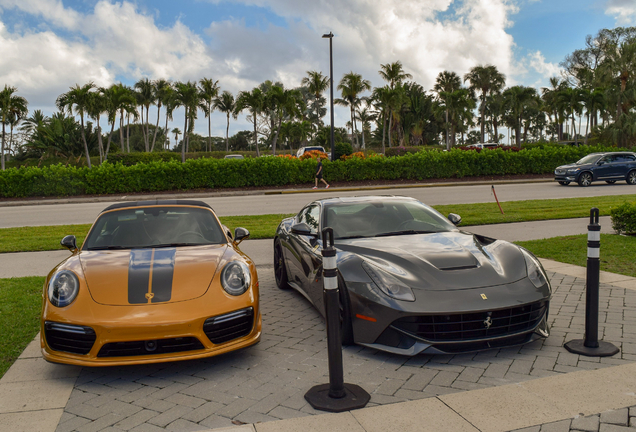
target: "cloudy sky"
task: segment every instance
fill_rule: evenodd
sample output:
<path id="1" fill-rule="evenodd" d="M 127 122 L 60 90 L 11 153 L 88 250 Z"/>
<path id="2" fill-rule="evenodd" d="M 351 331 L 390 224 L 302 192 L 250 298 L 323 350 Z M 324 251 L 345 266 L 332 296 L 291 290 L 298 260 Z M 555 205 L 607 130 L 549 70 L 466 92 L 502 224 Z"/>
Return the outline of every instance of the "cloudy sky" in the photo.
<path id="1" fill-rule="evenodd" d="M 222 89 L 232 91 L 249 90 L 267 79 L 281 81 L 287 86 L 295 88 L 308 70 L 329 71 L 328 41 L 320 36 L 333 31 L 334 75 L 336 82 L 348 71 L 360 73 L 376 87 L 383 84 L 377 72 L 381 64 L 400 60 L 417 82 L 430 90 L 439 71 L 450 70 L 462 75 L 477 64 L 494 64 L 507 76 L 507 85 L 521 84 L 539 87 L 546 85 L 549 77 L 559 74 L 559 62 L 575 49 L 583 47 L 586 34 L 595 34 L 602 28 L 636 25 L 636 0 L 234 0 L 127 0 L 0 0 L 0 83 L 17 87 L 20 95 L 27 98 L 30 110 L 41 109 L 47 114 L 54 112 L 54 100 L 71 86 L 92 81 L 103 87 L 119 81 L 131 85 L 142 77 L 170 79 L 176 81 L 198 80 L 204 77 L 217 79 Z M 224 136 L 225 117 L 218 113 L 213 116 L 213 134 Z M 230 134 L 250 127 L 242 114 L 230 127 Z M 336 125 L 342 126 L 347 119 L 347 111 L 336 111 Z M 196 130 L 207 136 L 207 122 L 199 120 Z"/>

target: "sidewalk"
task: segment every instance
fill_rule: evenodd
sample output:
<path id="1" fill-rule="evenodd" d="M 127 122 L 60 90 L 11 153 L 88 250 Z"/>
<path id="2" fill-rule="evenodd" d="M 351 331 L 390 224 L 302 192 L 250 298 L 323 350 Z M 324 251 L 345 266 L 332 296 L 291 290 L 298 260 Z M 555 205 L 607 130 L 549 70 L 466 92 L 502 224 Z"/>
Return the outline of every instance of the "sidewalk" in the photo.
<path id="1" fill-rule="evenodd" d="M 348 347 L 343 350 L 345 381 L 359 384 L 372 395 L 368 408 L 340 414 L 327 414 L 311 409 L 302 396 L 313 385 L 328 382 L 324 322 L 299 294 L 275 288 L 271 266 L 259 266 L 263 319 L 267 329 L 260 344 L 233 354 L 199 361 L 121 368 L 78 368 L 46 363 L 40 356 L 37 337 L 0 381 L 0 431 L 78 432 L 206 431 L 226 427 L 237 432 L 256 431 L 505 431 L 526 428 L 530 431 L 619 430 L 617 424 L 627 426 L 629 411 L 624 409 L 636 404 L 636 278 L 601 272 L 600 338 L 618 345 L 622 352 L 611 358 L 590 358 L 567 353 L 562 345 L 565 341 L 582 337 L 584 307 L 584 268 L 542 259 L 555 290 L 551 306 L 552 335 L 548 339 L 520 347 L 466 355 L 400 357 L 360 347 Z M 616 412 L 595 416 L 610 409 Z"/>

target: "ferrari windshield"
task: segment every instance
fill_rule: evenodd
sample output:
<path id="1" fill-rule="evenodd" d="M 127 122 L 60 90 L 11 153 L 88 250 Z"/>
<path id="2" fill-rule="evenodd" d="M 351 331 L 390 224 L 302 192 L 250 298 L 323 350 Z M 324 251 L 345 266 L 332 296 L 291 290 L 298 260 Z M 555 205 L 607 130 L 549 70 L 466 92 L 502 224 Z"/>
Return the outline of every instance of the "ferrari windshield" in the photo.
<path id="1" fill-rule="evenodd" d="M 227 243 L 226 239 L 219 224 L 211 211 L 203 208 L 179 206 L 158 206 L 142 208 L 131 208 L 107 212 L 101 215 L 95 223 L 82 247 L 86 250 L 123 249 L 220 244 Z"/>
<path id="2" fill-rule="evenodd" d="M 331 227 L 334 232 L 334 239 L 341 239 L 367 237 L 374 237 L 444 232 L 456 230 L 454 225 L 434 209 L 414 200 L 405 200 L 387 199 L 382 201 L 362 202 L 353 202 L 331 203 L 326 206 L 324 216 L 323 227 Z"/>

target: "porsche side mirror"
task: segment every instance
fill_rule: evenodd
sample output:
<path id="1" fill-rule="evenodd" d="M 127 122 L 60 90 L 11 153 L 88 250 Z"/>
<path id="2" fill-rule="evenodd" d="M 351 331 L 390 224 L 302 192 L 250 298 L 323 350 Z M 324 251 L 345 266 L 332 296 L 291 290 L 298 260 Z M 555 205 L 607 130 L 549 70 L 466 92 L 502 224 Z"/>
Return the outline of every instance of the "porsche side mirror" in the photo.
<path id="1" fill-rule="evenodd" d="M 237 227 L 235 230 L 234 235 L 234 242 L 238 245 L 242 240 L 247 239 L 250 235 L 249 231 L 246 229 L 241 227 Z"/>
<path id="2" fill-rule="evenodd" d="M 305 223 L 300 223 L 293 225 L 291 228 L 291 232 L 294 234 L 309 236 L 318 237 L 317 233 L 312 231 L 310 227 Z"/>
<path id="3" fill-rule="evenodd" d="M 457 215 L 459 214 L 450 213 L 448 216 L 448 220 L 452 222 L 456 226 L 460 224 L 462 220 L 461 216 Z"/>
<path id="4" fill-rule="evenodd" d="M 78 249 L 76 243 L 76 237 L 73 235 L 66 235 L 60 242 L 61 246 L 63 246 L 69 249 L 69 251 L 73 252 Z"/>
<path id="5" fill-rule="evenodd" d="M 231 230 L 226 226 L 224 225 L 222 225 L 222 228 L 229 238 L 231 239 L 233 238 Z"/>

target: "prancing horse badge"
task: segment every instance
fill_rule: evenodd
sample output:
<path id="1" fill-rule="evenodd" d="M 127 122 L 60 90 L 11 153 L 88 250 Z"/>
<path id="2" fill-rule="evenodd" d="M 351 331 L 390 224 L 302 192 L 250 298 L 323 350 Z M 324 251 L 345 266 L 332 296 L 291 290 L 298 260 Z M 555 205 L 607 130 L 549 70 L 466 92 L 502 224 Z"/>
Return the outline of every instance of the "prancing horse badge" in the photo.
<path id="1" fill-rule="evenodd" d="M 483 300 L 487 300 L 487 296 L 486 295 L 482 293 L 481 296 L 481 297 Z"/>

